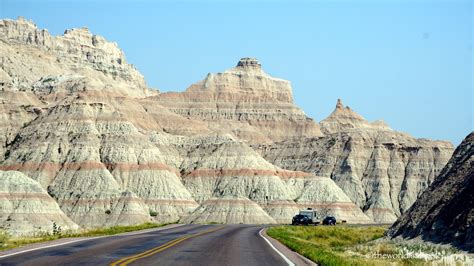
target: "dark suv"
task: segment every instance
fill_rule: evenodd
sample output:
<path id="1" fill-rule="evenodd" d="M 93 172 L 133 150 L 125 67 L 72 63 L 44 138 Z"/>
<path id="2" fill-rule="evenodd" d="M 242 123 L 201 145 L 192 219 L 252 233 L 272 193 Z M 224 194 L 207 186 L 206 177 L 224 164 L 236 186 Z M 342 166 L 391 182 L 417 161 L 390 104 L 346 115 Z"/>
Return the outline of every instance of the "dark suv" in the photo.
<path id="1" fill-rule="evenodd" d="M 327 216 L 327 218 L 326 216 L 322 222 L 323 225 L 335 225 L 336 223 L 336 218 L 332 216 Z"/>
<path id="2" fill-rule="evenodd" d="M 292 220 L 292 225 L 309 225 L 311 223 L 309 218 L 307 216 L 298 214 L 299 215 L 295 215 Z"/>

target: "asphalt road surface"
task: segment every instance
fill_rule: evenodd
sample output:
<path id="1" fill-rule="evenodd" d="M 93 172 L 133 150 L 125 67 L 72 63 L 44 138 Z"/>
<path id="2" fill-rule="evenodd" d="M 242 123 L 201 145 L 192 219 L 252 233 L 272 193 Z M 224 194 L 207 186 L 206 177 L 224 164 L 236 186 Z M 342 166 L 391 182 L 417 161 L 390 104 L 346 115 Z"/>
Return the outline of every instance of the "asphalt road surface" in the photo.
<path id="1" fill-rule="evenodd" d="M 77 242 L 29 251 L 5 257 L 0 257 L 0 265 L 133 265 L 269 265 L 276 266 L 289 264 L 270 245 L 259 233 L 263 227 L 255 225 L 185 225 L 176 227 L 107 237 L 95 238 Z M 15 253 L 13 249 L 10 254 Z"/>

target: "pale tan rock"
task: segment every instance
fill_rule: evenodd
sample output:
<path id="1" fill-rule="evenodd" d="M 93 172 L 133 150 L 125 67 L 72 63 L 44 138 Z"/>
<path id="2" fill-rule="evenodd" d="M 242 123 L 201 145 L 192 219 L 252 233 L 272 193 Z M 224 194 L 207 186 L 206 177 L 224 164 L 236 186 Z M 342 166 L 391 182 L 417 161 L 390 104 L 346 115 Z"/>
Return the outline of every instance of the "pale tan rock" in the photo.
<path id="1" fill-rule="evenodd" d="M 63 211 L 81 226 L 90 227 L 140 223 L 148 221 L 173 222 L 179 219 L 200 222 L 239 223 L 243 222 L 288 223 L 299 209 L 310 207 L 322 210 L 353 223 L 392 221 L 414 201 L 418 193 L 427 186 L 445 162 L 452 147 L 447 143 L 416 139 L 394 131 L 381 121 L 370 123 L 340 102 L 333 114 L 321 123 L 325 137 L 317 124 L 294 105 L 290 82 L 266 75 L 257 59 L 243 57 L 234 68 L 221 73 L 210 74 L 202 81 L 192 85 L 183 93 L 159 93 L 147 87 L 141 74 L 125 61 L 124 55 L 117 45 L 91 33 L 86 29 L 67 30 L 63 36 L 53 36 L 24 20 L 0 20 L 0 170 L 18 170 L 38 181 L 58 202 Z M 259 215 L 255 218 L 249 217 L 252 209 Z M 351 200 L 366 211 L 366 216 Z"/>
<path id="2" fill-rule="evenodd" d="M 222 73 L 208 74 L 203 81 L 193 84 L 184 93 L 163 93 L 154 98 L 158 103 L 166 107 L 171 111 L 194 120 L 202 121 L 213 131 L 221 133 L 230 133 L 234 136 L 248 143 L 258 143 L 271 142 L 291 138 L 297 138 L 303 136 L 322 136 L 319 126 L 300 109 L 294 105 L 290 82 L 270 76 L 263 71 L 259 62 L 252 58 L 243 58 L 238 62 L 237 66 Z"/>
<path id="3" fill-rule="evenodd" d="M 90 103 L 77 101 L 70 104 L 58 105 L 41 114 L 36 120 L 21 130 L 8 157 L 0 168 L 17 170 L 30 174 L 54 195 L 63 210 L 75 221 L 84 227 L 93 227 L 118 224 L 133 224 L 151 221 L 150 212 L 158 214 L 152 218 L 159 222 L 170 222 L 178 220 L 181 215 L 193 211 L 198 205 L 182 184 L 177 170 L 163 163 L 164 156 L 157 147 L 130 122 L 117 119 L 118 110 L 108 103 Z"/>
<path id="4" fill-rule="evenodd" d="M 349 223 L 353 224 L 362 223 L 373 223 L 372 219 L 366 216 L 358 206 L 354 204 L 341 188 L 337 186 L 333 180 L 327 177 L 313 176 L 308 176 L 303 178 L 292 178 L 287 180 L 287 184 L 295 191 L 295 201 L 297 204 L 298 209 L 305 209 L 310 208 L 316 211 L 317 215 L 317 218 L 321 220 L 330 215 L 334 216 L 339 220 L 344 220 Z"/>
<path id="5" fill-rule="evenodd" d="M 261 208 L 267 213 L 279 224 L 290 224 L 293 216 L 299 213 L 300 210 L 306 208 L 306 207 L 298 205 L 294 200 L 274 200 L 263 204 L 260 204 Z"/>
<path id="6" fill-rule="evenodd" d="M 119 225 L 134 225 L 152 221 L 147 208 L 142 199 L 136 197 L 132 192 L 108 191 L 102 193 L 95 191 L 88 193 L 75 193 L 71 191 L 64 191 L 70 193 L 67 195 L 63 194 L 56 196 L 59 197 L 58 202 L 61 208 L 71 219 L 85 228 L 109 227 Z"/>
<path id="7" fill-rule="evenodd" d="M 335 110 L 325 119 L 320 122 L 321 130 L 326 134 L 330 134 L 345 131 L 349 131 L 352 129 L 362 130 L 361 129 L 367 130 L 388 131 L 393 131 L 385 122 L 380 120 L 370 123 L 366 120 L 360 115 L 352 110 L 349 106 L 344 106 L 341 99 L 338 99 Z"/>
<path id="8" fill-rule="evenodd" d="M 332 196 L 327 197 L 325 203 L 337 203 L 327 207 L 335 214 L 353 223 L 372 222 L 357 206 L 353 204 L 347 195 L 329 178 L 316 178 L 307 173 L 288 171 L 283 170 L 270 164 L 251 148 L 229 136 L 213 135 L 195 138 L 191 138 L 182 142 L 181 147 L 186 151 L 183 155 L 183 182 L 196 200 L 201 203 L 212 198 L 233 197 L 247 198 L 259 204 L 261 208 L 265 211 L 278 223 L 290 223 L 293 216 L 304 206 L 298 202 L 301 198 L 306 204 L 313 206 L 321 203 L 316 194 L 324 190 Z M 350 217 L 343 215 L 346 210 Z"/>
<path id="9" fill-rule="evenodd" d="M 0 162 L 4 160 L 4 156 L 8 151 L 6 146 L 13 142 L 17 134 L 24 125 L 34 119 L 37 115 L 43 111 L 42 108 L 43 103 L 30 93 L 22 92 L 4 92 L 0 91 Z"/>
<path id="10" fill-rule="evenodd" d="M 195 138 L 190 138 L 180 146 L 187 152 L 183 154 L 182 173 L 183 183 L 197 201 L 202 203 L 211 198 L 234 197 L 247 198 L 257 203 L 266 210 L 266 206 L 273 205 L 269 214 L 273 219 L 288 223 L 295 211 L 296 205 L 288 188 L 282 178 L 288 175 L 306 175 L 303 173 L 299 173 L 282 170 L 270 164 L 251 148 L 229 136 L 214 135 Z M 283 201 L 287 204 L 278 204 Z"/>
<path id="11" fill-rule="evenodd" d="M 406 134 L 391 130 L 386 126 L 374 126 L 363 119 L 360 115 L 345 107 L 338 101 L 335 111 L 326 119 L 321 122 L 322 128 L 328 135 L 321 138 L 307 138 L 296 141 L 288 141 L 256 147 L 266 159 L 284 169 L 308 172 L 320 176 L 330 177 L 370 218 L 377 222 L 384 223 L 390 223 L 395 221 L 397 217 L 411 206 L 421 192 L 426 189 L 443 167 L 451 155 L 454 147 L 448 142 L 423 139 L 416 139 Z"/>
<path id="12" fill-rule="evenodd" d="M 180 221 L 184 223 L 212 223 L 237 224 L 276 224 L 275 220 L 271 217 L 256 203 L 246 198 L 236 197 L 225 197 L 216 199 L 216 198 L 209 199 L 202 203 L 199 208 L 190 215 Z"/>
<path id="13" fill-rule="evenodd" d="M 18 235 L 29 235 L 43 232 L 52 233 L 56 225 L 56 230 L 74 230 L 80 228 L 63 213 L 54 199 L 50 197 L 44 189 L 35 181 L 19 172 L 13 171 L 0 171 L 0 221 L 1 227 L 7 230 L 9 234 Z"/>
<path id="14" fill-rule="evenodd" d="M 118 48 L 117 44 L 106 41 L 103 37 L 91 34 L 87 28 L 66 30 L 63 36 L 51 36 L 47 30 L 37 28 L 33 22 L 21 18 L 17 20 L 4 19 L 0 21 L 0 63 L 2 71 L 0 73 L 0 90 L 30 90 L 35 87 L 35 91 L 42 92 L 38 87 L 48 90 L 59 90 L 62 86 L 54 83 L 61 83 L 64 76 L 72 76 L 78 79 L 76 86 L 67 86 L 67 91 L 93 90 L 107 90 L 111 93 L 122 94 L 134 97 L 154 96 L 157 92 L 148 88 L 142 75 L 131 65 L 126 62 L 123 52 Z"/>

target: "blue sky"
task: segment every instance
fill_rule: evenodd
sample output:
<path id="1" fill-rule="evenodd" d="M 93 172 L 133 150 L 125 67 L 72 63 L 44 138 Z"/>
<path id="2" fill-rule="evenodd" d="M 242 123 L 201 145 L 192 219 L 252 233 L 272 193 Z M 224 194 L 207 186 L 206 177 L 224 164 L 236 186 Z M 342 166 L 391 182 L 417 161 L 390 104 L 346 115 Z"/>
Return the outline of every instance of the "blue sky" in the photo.
<path id="1" fill-rule="evenodd" d="M 162 1 L 14 1 L 0 0 L 0 18 L 14 18 L 21 16 L 31 19 L 41 28 L 47 28 L 52 34 L 62 34 L 65 29 L 86 26 L 94 33 L 116 42 L 125 51 L 127 59 L 143 73 L 149 85 L 164 91 L 182 91 L 191 84 L 204 78 L 207 73 L 223 71 L 234 66 L 240 57 L 252 56 L 259 59 L 268 74 L 292 81 L 295 102 L 310 116 L 319 121 L 325 118 L 333 109 L 338 98 L 369 120 L 383 119 L 395 129 L 419 137 L 448 140 L 457 145 L 473 128 L 473 82 L 473 1 L 410 0 L 362 1 Z"/>

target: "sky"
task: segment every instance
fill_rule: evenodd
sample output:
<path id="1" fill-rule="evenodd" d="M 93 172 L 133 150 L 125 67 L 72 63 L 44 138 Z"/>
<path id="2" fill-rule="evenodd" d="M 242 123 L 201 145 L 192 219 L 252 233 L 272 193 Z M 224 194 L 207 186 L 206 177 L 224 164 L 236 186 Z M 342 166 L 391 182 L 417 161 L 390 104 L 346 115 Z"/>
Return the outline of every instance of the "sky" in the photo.
<path id="1" fill-rule="evenodd" d="M 408 132 L 411 136 L 451 141 L 456 146 L 469 133 L 474 130 L 473 17 L 473 0 L 459 0 L 299 1 L 144 1 L 25 1 L 0 0 L 0 18 L 26 17 L 55 35 L 60 35 L 67 29 L 87 26 L 90 31 L 118 44 L 125 53 L 128 62 L 136 66 L 145 77 L 149 86 L 165 91 L 182 91 L 195 82 L 202 80 L 207 73 L 221 72 L 234 66 L 241 57 L 257 57 L 268 74 L 291 81 L 296 104 L 319 123 L 333 111 L 338 98 L 370 121 L 382 119 L 397 131 Z"/>

